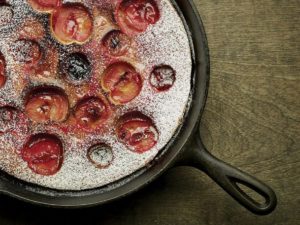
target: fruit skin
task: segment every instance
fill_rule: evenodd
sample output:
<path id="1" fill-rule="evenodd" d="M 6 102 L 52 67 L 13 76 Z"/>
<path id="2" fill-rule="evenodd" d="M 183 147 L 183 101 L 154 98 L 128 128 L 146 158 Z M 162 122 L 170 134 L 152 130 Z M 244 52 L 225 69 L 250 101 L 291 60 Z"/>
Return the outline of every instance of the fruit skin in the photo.
<path id="1" fill-rule="evenodd" d="M 89 12 L 83 5 L 77 4 L 66 4 L 61 7 L 56 9 L 51 15 L 50 22 L 51 33 L 57 40 L 63 44 L 67 45 L 75 43 L 79 44 L 83 44 L 89 40 L 92 34 L 93 30 L 93 20 Z"/>
<path id="2" fill-rule="evenodd" d="M 63 161 L 63 147 L 62 143 L 59 138 L 54 135 L 48 134 L 37 134 L 29 138 L 29 139 L 23 147 L 21 153 L 23 160 L 27 162 L 29 168 L 34 172 L 38 174 L 46 176 L 50 176 L 56 174 L 60 169 L 62 165 Z"/>
<path id="3" fill-rule="evenodd" d="M 62 5 L 62 0 L 27 0 L 28 2 L 34 10 L 41 12 L 50 13 L 54 11 L 54 10 Z"/>
<path id="4" fill-rule="evenodd" d="M 104 98 L 94 96 L 90 96 L 82 99 L 77 103 L 74 109 L 73 115 L 75 119 L 77 127 L 86 131 L 92 131 L 104 125 L 106 121 L 110 118 L 111 114 L 111 110 L 109 105 L 108 102 L 106 102 Z"/>
<path id="5" fill-rule="evenodd" d="M 99 143 L 90 147 L 87 152 L 87 157 L 92 164 L 97 168 L 102 169 L 109 167 L 114 159 L 114 155 L 110 146 L 104 143 Z M 98 155 L 101 151 L 103 154 L 107 154 L 109 158 L 107 160 L 109 161 L 105 162 L 99 162 L 94 159 L 93 155 L 96 151 L 96 155 L 98 150 Z M 103 158 L 102 160 L 104 160 Z"/>
<path id="6" fill-rule="evenodd" d="M 55 87 L 48 87 L 40 87 L 36 88 L 30 92 L 26 99 L 27 99 L 25 106 L 25 113 L 32 121 L 40 123 L 53 122 L 60 122 L 64 121 L 67 117 L 69 112 L 69 104 L 68 99 L 64 92 L 60 89 Z"/>
<path id="7" fill-rule="evenodd" d="M 4 56 L 0 53 L 0 88 L 1 88 L 5 85 L 6 81 L 6 64 Z"/>
<path id="8" fill-rule="evenodd" d="M 153 0 L 123 0 L 118 2 L 116 7 L 115 14 L 115 18 L 121 29 L 124 33 L 130 36 L 134 36 L 146 31 L 150 24 L 155 24 L 160 18 L 160 12 L 157 3 Z"/>
<path id="9" fill-rule="evenodd" d="M 102 40 L 102 48 L 105 53 L 111 56 L 118 57 L 125 55 L 129 52 L 128 51 L 131 46 L 131 40 L 127 35 L 122 32 L 118 30 L 113 30 L 106 34 Z"/>
<path id="10" fill-rule="evenodd" d="M 123 143 L 128 146 L 129 149 L 137 153 L 143 153 L 150 150 L 152 148 L 158 143 L 159 134 L 152 120 L 148 117 L 139 112 L 129 112 L 121 117 L 117 122 L 116 131 L 119 140 Z"/>
<path id="11" fill-rule="evenodd" d="M 119 105 L 125 104 L 131 101 L 139 95 L 142 89 L 143 81 L 141 76 L 135 69 L 132 65 L 126 62 L 116 62 L 109 66 L 104 72 L 101 78 L 101 85 L 104 90 L 109 93 L 109 97 L 110 101 L 114 104 Z"/>
<path id="12" fill-rule="evenodd" d="M 64 76 L 66 77 L 68 81 L 78 84 L 90 80 L 91 76 L 92 68 L 91 63 L 88 58 L 85 54 L 78 52 L 76 52 L 69 55 L 60 62 L 60 67 Z"/>
<path id="13" fill-rule="evenodd" d="M 176 80 L 176 74 L 175 70 L 171 67 L 167 65 L 162 65 L 154 67 L 150 75 L 149 81 L 152 88 L 158 92 L 168 91 L 174 84 Z"/>

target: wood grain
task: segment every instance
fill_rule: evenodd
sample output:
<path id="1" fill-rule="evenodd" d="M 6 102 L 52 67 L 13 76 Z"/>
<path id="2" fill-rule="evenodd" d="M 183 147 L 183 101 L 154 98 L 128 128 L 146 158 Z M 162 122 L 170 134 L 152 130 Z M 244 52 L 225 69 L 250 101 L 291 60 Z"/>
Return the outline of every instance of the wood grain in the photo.
<path id="1" fill-rule="evenodd" d="M 0 225 L 37 225 L 58 224 L 58 217 L 64 216 L 60 220 L 64 225 L 87 224 L 185 225 L 295 225 L 300 224 L 300 84 L 300 0 L 195 0 L 207 32 L 211 57 L 211 82 L 208 100 L 201 127 L 201 133 L 206 145 L 215 155 L 252 174 L 265 181 L 274 188 L 278 196 L 278 207 L 273 214 L 263 217 L 255 216 L 241 207 L 208 178 L 196 169 L 185 167 L 172 169 L 160 179 L 137 194 L 108 206 L 74 211 L 65 211 L 50 209 L 42 209 L 22 203 L 4 196 L 0 197 Z"/>

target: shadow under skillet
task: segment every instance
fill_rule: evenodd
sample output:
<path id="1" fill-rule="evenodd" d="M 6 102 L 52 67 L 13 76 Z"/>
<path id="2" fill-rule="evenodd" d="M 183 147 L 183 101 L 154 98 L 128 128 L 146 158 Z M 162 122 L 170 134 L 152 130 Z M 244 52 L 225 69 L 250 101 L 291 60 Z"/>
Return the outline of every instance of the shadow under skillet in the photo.
<path id="1" fill-rule="evenodd" d="M 100 224 L 133 225 L 152 225 L 157 224 L 162 225 L 166 224 L 179 225 L 198 225 L 201 220 L 201 208 L 205 209 L 200 200 L 202 199 L 201 195 L 206 194 L 208 178 L 195 169 L 186 167 L 180 167 L 171 170 L 144 189 L 128 197 L 106 205 L 90 208 L 70 210 L 71 209 L 62 209 L 46 208 L 28 204 L 5 196 L 0 195 L 0 225 L 55 225 L 59 224 L 68 225 L 96 225 Z M 210 204 L 214 204 L 213 199 Z"/>

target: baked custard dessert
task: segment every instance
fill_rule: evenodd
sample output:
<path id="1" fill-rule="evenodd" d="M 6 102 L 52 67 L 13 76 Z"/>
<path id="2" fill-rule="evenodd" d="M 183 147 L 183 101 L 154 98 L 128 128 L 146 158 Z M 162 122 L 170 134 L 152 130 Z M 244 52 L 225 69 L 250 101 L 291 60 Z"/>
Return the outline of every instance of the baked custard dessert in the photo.
<path id="1" fill-rule="evenodd" d="M 0 169 L 18 179 L 45 187 L 62 190 L 82 190 L 96 188 L 123 178 L 148 165 L 155 157 L 170 141 L 181 123 L 190 99 L 192 66 L 191 48 L 185 27 L 177 11 L 169 0 L 81 0 L 76 1 L 50 0 L 10 0 L 0 1 Z"/>

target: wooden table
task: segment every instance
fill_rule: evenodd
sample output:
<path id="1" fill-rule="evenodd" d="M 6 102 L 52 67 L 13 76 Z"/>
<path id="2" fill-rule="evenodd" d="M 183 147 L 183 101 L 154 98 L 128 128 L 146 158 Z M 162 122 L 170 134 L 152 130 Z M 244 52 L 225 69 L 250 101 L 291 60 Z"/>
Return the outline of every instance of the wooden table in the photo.
<path id="1" fill-rule="evenodd" d="M 128 198 L 108 206 L 82 210 L 68 211 L 42 209 L 0 196 L 0 225 L 28 225 L 57 224 L 57 216 L 63 216 L 61 220 L 64 225 L 75 224 L 92 225 L 90 224 L 171 225 L 294 225 L 300 224 L 300 96 L 300 0 L 279 0 L 195 0 L 207 31 L 211 57 L 211 82 L 208 101 L 202 122 L 202 135 L 205 143 L 214 154 L 265 181 L 273 187 L 277 193 L 279 202 L 277 210 L 269 216 L 259 217 L 253 215 L 240 206 L 202 173 L 195 169 L 186 167 L 172 169 L 167 174 L 144 190 Z"/>

